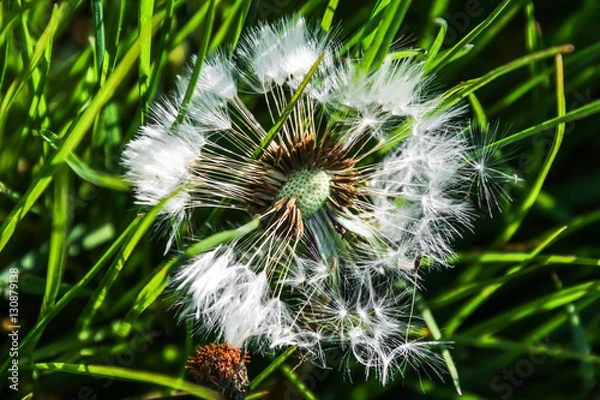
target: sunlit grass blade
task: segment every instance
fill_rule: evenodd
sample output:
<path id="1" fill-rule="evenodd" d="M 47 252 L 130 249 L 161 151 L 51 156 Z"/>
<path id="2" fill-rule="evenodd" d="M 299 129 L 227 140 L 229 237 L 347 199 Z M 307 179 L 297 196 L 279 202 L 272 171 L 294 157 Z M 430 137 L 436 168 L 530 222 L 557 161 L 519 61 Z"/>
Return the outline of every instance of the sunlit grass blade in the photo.
<path id="1" fill-rule="evenodd" d="M 90 301 L 81 314 L 77 324 L 82 332 L 88 329 L 97 312 L 104 302 L 108 293 L 131 254 L 147 231 L 153 223 L 163 207 L 172 197 L 177 195 L 177 190 L 164 198 L 156 205 L 146 213 L 129 237 L 125 243 L 118 256 L 113 262 L 98 286 Z"/>
<path id="2" fill-rule="evenodd" d="M 492 337 L 476 337 L 465 335 L 457 335 L 456 340 L 466 344 L 482 348 L 491 349 L 496 349 L 520 353 L 539 354 L 557 358 L 568 359 L 589 363 L 600 364 L 600 357 L 592 354 L 584 354 L 577 352 L 559 348 L 551 347 L 541 344 L 530 344 L 526 342 L 514 342 Z"/>
<path id="3" fill-rule="evenodd" d="M 42 34 L 36 44 L 28 64 L 15 79 L 4 94 L 0 106 L 0 131 L 2 131 L 8 115 L 8 110 L 16 97 L 25 85 L 30 76 L 34 72 L 42 58 L 48 46 L 51 46 L 54 36 L 61 25 L 65 23 L 68 18 L 71 6 L 67 1 L 54 8 L 51 18 Z"/>
<path id="4" fill-rule="evenodd" d="M 139 29 L 140 47 L 138 73 L 139 73 L 138 87 L 141 104 L 140 110 L 140 120 L 143 125 L 145 118 L 145 114 L 148 109 L 149 103 L 151 73 L 152 23 L 152 17 L 154 10 L 154 0 L 140 0 L 139 5 Z"/>
<path id="5" fill-rule="evenodd" d="M 69 171 L 63 167 L 62 169 L 57 172 L 54 182 L 52 220 L 52 229 L 50 240 L 48 263 L 46 277 L 46 284 L 40 312 L 40 319 L 46 313 L 48 308 L 54 304 L 58 295 L 59 288 L 61 283 L 67 256 L 67 245 L 68 229 L 70 206 L 69 196 L 70 194 Z"/>
<path id="6" fill-rule="evenodd" d="M 101 0 L 92 0 L 91 3 L 93 18 L 95 35 L 94 38 L 95 39 L 94 43 L 96 72 L 99 80 L 102 75 L 104 60 L 106 49 L 105 24 L 104 25 L 103 6 Z"/>
<path id="7" fill-rule="evenodd" d="M 175 124 L 179 124 L 184 120 L 195 90 L 197 82 L 201 72 L 202 66 L 208 50 L 215 14 L 215 0 L 210 0 L 206 13 L 204 15 L 204 25 L 203 38 L 195 60 L 194 67 L 183 99 L 181 103 L 178 115 Z"/>
<path id="8" fill-rule="evenodd" d="M 433 32 L 438 24 L 435 20 L 445 14 L 450 4 L 450 0 L 437 0 L 432 2 L 427 17 L 426 23 L 421 40 L 419 44 L 422 47 L 429 48 L 434 40 L 435 33 Z"/>
<path id="9" fill-rule="evenodd" d="M 292 355 L 296 349 L 296 346 L 292 346 L 279 356 L 268 366 L 258 375 L 250 382 L 250 389 L 254 390 L 280 366 Z"/>
<path id="10" fill-rule="evenodd" d="M 308 387 L 296 373 L 292 369 L 289 365 L 284 364 L 280 366 L 280 370 L 282 373 L 304 399 L 309 400 L 317 400 L 317 398 L 311 391 Z"/>
<path id="11" fill-rule="evenodd" d="M 505 146 L 516 142 L 559 125 L 565 123 L 588 117 L 592 115 L 600 113 L 600 100 L 596 100 L 562 115 L 548 120 L 541 123 L 508 136 L 493 143 L 491 146 Z"/>
<path id="12" fill-rule="evenodd" d="M 519 227 L 538 196 L 560 148 L 565 130 L 565 123 L 560 123 L 557 127 L 555 136 L 548 154 L 536 179 L 533 183 L 526 197 L 520 204 L 518 208 L 512 215 L 509 223 L 504 230 L 495 243 L 498 247 L 509 241 Z M 557 77 L 556 80 L 557 113 L 557 117 L 564 117 L 566 110 L 564 91 L 564 77 L 562 59 L 560 54 L 555 57 Z"/>
<path id="13" fill-rule="evenodd" d="M 360 62 L 360 66 L 363 71 L 367 71 L 373 68 L 379 67 L 383 62 L 398 31 L 412 0 L 389 0 L 383 17 L 374 35 L 367 48 L 365 53 Z"/>
<path id="14" fill-rule="evenodd" d="M 325 31 L 329 31 L 331 28 L 331 26 L 335 12 L 338 6 L 339 0 L 329 0 L 325 12 L 321 21 L 321 28 Z"/>
<path id="15" fill-rule="evenodd" d="M 462 391 L 458 371 L 452 357 L 450 351 L 443 341 L 444 339 L 432 312 L 421 295 L 417 293 L 416 297 L 417 304 L 421 311 L 421 316 L 423 319 L 433 338 L 440 343 L 442 355 L 447 367 L 458 395 L 462 395 Z"/>
<path id="16" fill-rule="evenodd" d="M 449 63 L 456 53 L 457 53 L 468 44 L 472 43 L 474 39 L 478 37 L 483 31 L 487 29 L 513 0 L 504 0 L 498 6 L 483 22 L 478 25 L 450 49 L 440 54 L 440 56 L 434 61 L 430 67 L 433 72 L 437 71 Z"/>
<path id="17" fill-rule="evenodd" d="M 437 35 L 431 46 L 429 48 L 424 68 L 426 72 L 430 70 L 434 63 L 436 59 L 444 41 L 448 27 L 447 21 L 442 18 L 437 18 L 434 20 L 435 24 L 439 26 L 439 30 Z"/>
<path id="18" fill-rule="evenodd" d="M 539 60 L 555 56 L 561 53 L 567 53 L 573 51 L 572 45 L 563 45 L 554 47 L 541 51 L 519 58 L 493 70 L 481 77 L 470 80 L 460 84 L 449 90 L 446 96 L 446 107 L 450 107 L 473 92 L 487 85 L 498 78 L 509 73 Z"/>
<path id="19" fill-rule="evenodd" d="M 223 396 L 219 393 L 208 388 L 165 375 L 154 372 L 130 369 L 115 366 L 97 365 L 54 363 L 40 363 L 31 365 L 35 370 L 42 371 L 46 370 L 49 371 L 69 373 L 101 377 L 107 377 L 130 381 L 162 386 L 176 390 L 180 390 L 199 398 L 211 400 L 222 400 Z"/>
<path id="20" fill-rule="evenodd" d="M 591 281 L 568 287 L 560 291 L 545 295 L 516 306 L 494 317 L 488 319 L 463 332 L 463 335 L 488 337 L 530 316 L 560 308 L 568 304 L 582 300 L 589 299 L 600 300 L 600 282 L 596 281 Z"/>

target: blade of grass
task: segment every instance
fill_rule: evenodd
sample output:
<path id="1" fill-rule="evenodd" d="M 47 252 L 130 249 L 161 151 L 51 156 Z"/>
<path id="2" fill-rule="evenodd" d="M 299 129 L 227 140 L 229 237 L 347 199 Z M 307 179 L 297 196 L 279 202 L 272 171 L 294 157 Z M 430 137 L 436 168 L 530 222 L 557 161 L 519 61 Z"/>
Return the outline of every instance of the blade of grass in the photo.
<path id="1" fill-rule="evenodd" d="M 157 59 L 152 70 L 152 74 L 150 79 L 148 99 L 152 99 L 153 98 L 158 88 L 159 78 L 160 74 L 164 67 L 168 57 L 170 41 L 171 39 L 171 29 L 174 13 L 174 6 L 175 0 L 167 0 L 165 16 L 162 26 L 162 33 L 160 36 L 160 40 L 157 49 L 158 54 Z"/>
<path id="2" fill-rule="evenodd" d="M 568 53 L 573 51 L 573 46 L 569 45 L 562 45 L 543 50 L 514 60 L 489 72 L 481 77 L 469 80 L 454 87 L 446 94 L 444 107 L 448 108 L 455 104 L 473 92 L 485 86 L 500 77 L 518 69 L 526 66 L 536 61 L 555 56 L 561 53 Z"/>
<path id="3" fill-rule="evenodd" d="M 283 353 L 277 357 L 274 361 L 257 375 L 250 383 L 250 389 L 253 391 L 284 362 L 288 358 L 292 355 L 297 348 L 296 346 L 292 346 Z"/>
<path id="4" fill-rule="evenodd" d="M 203 63 L 208 49 L 210 37 L 215 16 L 215 0 L 210 0 L 206 14 L 204 16 L 204 29 L 201 44 L 195 60 L 193 71 L 180 107 L 179 113 L 175 122 L 174 121 L 175 126 L 179 124 L 184 120 L 195 90 L 198 79 L 200 75 Z"/>
<path id="5" fill-rule="evenodd" d="M 436 72 L 449 63 L 451 59 L 467 45 L 469 44 L 483 32 L 490 27 L 497 18 L 501 15 L 504 10 L 511 2 L 516 2 L 513 0 L 503 0 L 493 12 L 483 21 L 459 41 L 458 43 L 448 50 L 440 54 L 430 67 L 431 72 Z"/>
<path id="6" fill-rule="evenodd" d="M 322 19 L 321 24 L 321 28 L 326 32 L 330 31 L 333 18 L 339 2 L 339 0 L 329 0 L 329 1 Z"/>
<path id="7" fill-rule="evenodd" d="M 524 304 L 521 304 L 494 317 L 486 320 L 463 332 L 464 335 L 471 336 L 489 337 L 520 320 L 535 314 L 546 312 L 580 300 L 591 299 L 599 300 L 600 296 L 600 282 L 596 281 L 591 281 L 563 289 L 563 290 L 539 297 Z"/>
<path id="8" fill-rule="evenodd" d="M 475 119 L 475 123 L 478 128 L 481 132 L 487 132 L 488 128 L 488 120 L 484 110 L 481 104 L 477 98 L 472 92 L 468 96 L 469 101 L 471 105 Z"/>
<path id="9" fill-rule="evenodd" d="M 496 246 L 501 246 L 509 241 L 520 226 L 528 212 L 538 196 L 554 161 L 558 153 L 563 137 L 565 129 L 565 123 L 560 123 L 557 127 L 557 131 L 548 154 L 537 177 L 532 186 L 529 192 L 516 211 L 511 214 L 510 222 L 494 244 Z M 566 111 L 564 92 L 564 76 L 562 60 L 562 55 L 558 54 L 555 57 L 557 77 L 556 78 L 557 113 L 559 118 L 564 116 Z"/>
<path id="10" fill-rule="evenodd" d="M 289 365 L 284 364 L 280 366 L 280 370 L 282 373 L 288 380 L 296 389 L 304 399 L 309 400 L 317 400 L 317 398 L 302 381 L 292 369 Z"/>
<path id="11" fill-rule="evenodd" d="M 154 10 L 154 0 L 141 0 L 139 3 L 139 29 L 140 47 L 138 73 L 139 73 L 138 86 L 140 101 L 140 124 L 143 125 L 145 120 L 145 114 L 149 107 L 150 81 L 152 73 L 151 68 L 151 55 L 152 33 L 151 24 L 152 26 L 152 17 Z"/>
<path id="12" fill-rule="evenodd" d="M 442 18 L 435 18 L 434 23 L 439 26 L 439 30 L 437 35 L 431 46 L 430 46 L 428 51 L 426 61 L 423 67 L 425 72 L 429 71 L 433 65 L 440 50 L 447 32 L 448 26 L 447 21 Z"/>
<path id="13" fill-rule="evenodd" d="M 367 48 L 365 53 L 360 62 L 360 67 L 363 71 L 367 71 L 378 68 L 383 62 L 400 27 L 412 0 L 390 0 L 385 9 L 385 14 L 372 40 Z"/>
<path id="14" fill-rule="evenodd" d="M 248 26 L 249 22 L 249 18 L 251 15 L 252 6 L 254 2 L 253 0 L 244 0 L 244 5 L 241 10 L 239 17 L 238 22 L 235 27 L 233 38 L 231 44 L 233 51 L 236 48 L 245 26 Z"/>
<path id="15" fill-rule="evenodd" d="M 573 340 L 576 352 L 583 357 L 591 356 L 592 350 L 579 314 L 574 304 L 570 303 L 565 306 L 565 310 L 568 315 L 571 328 L 573 335 Z M 595 374 L 594 369 L 589 360 L 581 360 L 581 375 L 584 382 L 583 392 L 582 394 L 589 392 L 593 384 Z M 553 281 L 558 291 L 562 290 L 564 286 L 557 273 L 553 272 L 551 275 Z M 596 357 L 596 362 L 600 364 L 600 357 Z"/>
<path id="16" fill-rule="evenodd" d="M 55 5 L 49 22 L 36 44 L 27 66 L 23 68 L 4 94 L 2 101 L 0 103 L 0 131 L 3 131 L 8 115 L 8 110 L 15 99 L 37 67 L 43 57 L 47 47 L 51 45 L 54 36 L 61 25 L 66 23 L 71 11 L 71 5 L 67 2 L 60 5 Z"/>
<path id="17" fill-rule="evenodd" d="M 441 17 L 448 9 L 449 4 L 451 0 L 438 0 L 433 2 L 430 8 L 426 21 L 426 25 L 423 31 L 424 33 L 419 44 L 422 47 L 426 48 L 430 47 L 430 43 L 433 43 L 434 39 L 434 31 L 437 24 L 435 20 Z"/>
<path id="18" fill-rule="evenodd" d="M 600 356 L 592 354 L 582 354 L 578 352 L 572 351 L 541 345 L 534 345 L 527 343 L 509 341 L 493 337 L 476 337 L 465 335 L 458 335 L 455 337 L 457 342 L 463 343 L 482 348 L 489 349 L 499 349 L 517 352 L 521 354 L 525 353 L 534 354 L 541 354 L 563 359 L 571 359 L 587 363 L 591 363 L 600 364 Z"/>
<path id="19" fill-rule="evenodd" d="M 103 12 L 102 0 L 92 0 L 91 3 L 95 35 L 94 49 L 96 70 L 97 76 L 99 80 L 103 73 L 104 58 L 106 50 L 106 43 Z"/>
<path id="20" fill-rule="evenodd" d="M 437 323 L 430 309 L 421 295 L 417 292 L 416 298 L 418 307 L 421 309 L 421 316 L 425 322 L 434 339 L 439 342 L 442 350 L 442 355 L 454 384 L 456 390 L 459 396 L 462 395 L 462 391 L 458 371 L 448 348 L 444 343 L 442 335 Z"/>
<path id="21" fill-rule="evenodd" d="M 223 396 L 214 390 L 165 375 L 147 371 L 129 369 L 120 367 L 100 365 L 72 364 L 62 363 L 40 363 L 32 365 L 32 368 L 39 371 L 48 370 L 48 371 L 61 372 L 100 377 L 107 377 L 136 382 L 158 385 L 176 390 L 181 390 L 188 394 L 194 395 L 199 398 L 211 400 L 222 400 Z"/>
<path id="22" fill-rule="evenodd" d="M 113 175 L 91 169 L 88 165 L 79 158 L 75 153 L 71 153 L 67 158 L 66 162 L 74 173 L 82 179 L 97 186 L 119 191 L 128 191 L 130 186 L 118 176 Z M 42 130 L 38 134 L 52 146 L 56 151 L 60 146 L 61 140 L 56 134 L 49 130 Z"/>
<path id="23" fill-rule="evenodd" d="M 179 193 L 181 189 L 173 192 L 164 198 L 145 215 L 124 245 L 117 258 L 113 262 L 107 271 L 105 275 L 96 289 L 90 301 L 81 313 L 76 325 L 83 331 L 87 330 L 100 307 L 101 307 L 110 289 L 133 251 L 152 224 L 164 205 L 173 197 Z"/>
<path id="24" fill-rule="evenodd" d="M 57 173 L 54 182 L 54 192 L 52 216 L 52 223 L 46 279 L 45 291 L 38 319 L 43 317 L 49 308 L 55 303 L 61 283 L 67 256 L 68 233 L 69 197 L 69 176 L 67 168 L 62 168 Z"/>
<path id="25" fill-rule="evenodd" d="M 505 146 L 513 143 L 562 124 L 584 118 L 596 114 L 600 113 L 600 100 L 596 100 L 562 115 L 548 120 L 499 140 L 489 145 L 492 146 Z"/>

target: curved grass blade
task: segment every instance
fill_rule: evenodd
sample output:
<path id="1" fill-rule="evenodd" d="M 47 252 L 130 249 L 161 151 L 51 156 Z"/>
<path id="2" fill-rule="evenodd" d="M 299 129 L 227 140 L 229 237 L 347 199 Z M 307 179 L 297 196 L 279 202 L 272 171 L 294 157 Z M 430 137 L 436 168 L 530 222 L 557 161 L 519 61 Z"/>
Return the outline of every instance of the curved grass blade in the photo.
<path id="1" fill-rule="evenodd" d="M 282 365 L 284 361 L 292 355 L 297 348 L 297 346 L 292 346 L 279 356 L 266 368 L 257 376 L 251 381 L 250 385 L 250 389 L 254 390 L 271 374 L 281 365 Z"/>
<path id="2" fill-rule="evenodd" d="M 454 57 L 458 53 L 467 45 L 473 42 L 473 40 L 490 27 L 493 23 L 502 13 L 511 2 L 516 2 L 513 0 L 503 0 L 503 2 L 482 22 L 477 26 L 455 45 L 451 48 L 443 53 L 434 61 L 430 67 L 431 71 L 436 72 L 450 62 Z M 518 3 L 522 3 L 524 0 L 517 0 Z"/>
<path id="3" fill-rule="evenodd" d="M 530 209 L 533 205 L 540 192 L 561 145 L 565 130 L 565 122 L 558 124 L 555 136 L 548 154 L 542 166 L 540 171 L 529 192 L 516 211 L 512 215 L 510 222 L 495 243 L 496 246 L 500 246 L 508 242 L 516 232 Z M 557 117 L 564 117 L 566 110 L 564 91 L 564 74 L 562 61 L 562 57 L 559 53 L 555 58 L 556 62 L 556 71 L 557 75 L 556 80 L 557 113 Z"/>
<path id="4" fill-rule="evenodd" d="M 176 121 L 173 123 L 176 125 L 180 124 L 184 119 L 186 115 L 195 90 L 196 86 L 209 45 L 210 36 L 215 16 L 215 4 L 216 0 L 211 0 L 208 5 L 208 8 L 204 17 L 204 27 L 203 38 L 195 61 L 193 70 L 183 99 L 180 108 Z"/>
<path id="5" fill-rule="evenodd" d="M 45 370 L 49 371 L 70 373 L 83 375 L 115 378 L 123 380 L 158 385 L 176 390 L 181 390 L 196 397 L 209 400 L 222 400 L 223 396 L 219 393 L 211 389 L 165 375 L 147 371 L 129 369 L 120 367 L 100 365 L 73 364 L 61 363 L 39 363 L 31 365 L 34 369 L 40 371 Z"/>
<path id="6" fill-rule="evenodd" d="M 324 31 L 328 32 L 331 28 L 332 21 L 339 2 L 339 0 L 330 0 L 327 6 L 323 17 L 321 23 L 321 27 Z"/>

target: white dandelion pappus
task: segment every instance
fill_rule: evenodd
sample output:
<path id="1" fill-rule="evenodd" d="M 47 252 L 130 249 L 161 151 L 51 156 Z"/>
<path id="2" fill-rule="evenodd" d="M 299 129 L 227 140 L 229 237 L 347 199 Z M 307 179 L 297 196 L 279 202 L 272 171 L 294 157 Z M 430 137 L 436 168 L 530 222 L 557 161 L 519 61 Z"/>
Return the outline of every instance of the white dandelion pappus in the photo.
<path id="1" fill-rule="evenodd" d="M 205 62 L 184 124 L 172 126 L 187 80 L 180 79 L 177 100 L 155 108 L 154 116 L 164 120 L 143 128 L 139 137 L 128 145 L 124 157 L 128 178 L 136 187 L 137 202 L 152 205 L 168 191 L 184 185 L 184 201 L 169 203 L 164 211 L 182 218 L 195 208 L 227 210 L 239 220 L 240 214 L 260 217 L 260 227 L 231 243 L 198 256 L 176 274 L 172 286 L 177 293 L 185 293 L 180 301 L 183 316 L 197 320 L 202 333 L 212 332 L 236 346 L 267 351 L 293 344 L 305 350 L 306 355 L 324 363 L 326 351 L 339 346 L 385 383 L 407 367 L 422 363 L 436 370 L 439 357 L 430 347 L 438 343 L 421 340 L 409 311 L 418 276 L 413 276 L 415 260 L 422 258 L 443 265 L 452 253 L 452 240 L 470 227 L 474 214 L 467 199 L 474 164 L 469 159 L 471 147 L 460 134 L 459 108 L 440 111 L 441 96 L 431 96 L 427 89 L 432 79 L 424 76 L 422 64 L 412 60 L 386 61 L 376 72 L 360 72 L 357 60 L 333 58 L 338 47 L 328 35 L 311 27 L 299 16 L 270 25 L 264 24 L 245 35 L 234 55 L 218 54 Z M 305 80 L 307 84 L 279 130 L 267 144 L 268 134 Z M 161 150 L 180 155 L 151 166 L 158 171 L 147 171 L 143 157 L 159 158 Z M 254 115 L 247 104 L 268 110 L 269 122 Z"/>

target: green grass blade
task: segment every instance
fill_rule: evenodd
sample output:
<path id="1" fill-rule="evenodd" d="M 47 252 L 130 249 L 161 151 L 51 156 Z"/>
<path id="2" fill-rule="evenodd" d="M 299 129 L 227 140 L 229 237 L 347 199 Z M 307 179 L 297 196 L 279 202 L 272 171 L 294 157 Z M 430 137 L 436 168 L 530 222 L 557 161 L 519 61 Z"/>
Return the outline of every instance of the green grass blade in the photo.
<path id="1" fill-rule="evenodd" d="M 244 29 L 248 25 L 252 7 L 254 0 L 244 0 L 244 4 L 239 15 L 239 19 L 235 27 L 231 46 L 234 51 L 237 46 L 240 38 Z"/>
<path id="2" fill-rule="evenodd" d="M 282 373 L 295 388 L 305 400 L 317 400 L 317 398 L 310 390 L 307 386 L 301 379 L 292 369 L 289 365 L 284 364 L 279 368 Z"/>
<path id="3" fill-rule="evenodd" d="M 323 17 L 321 23 L 321 28 L 325 31 L 330 31 L 334 15 L 336 10 L 338 6 L 339 0 L 329 0 Z"/>
<path id="4" fill-rule="evenodd" d="M 149 107 L 150 83 L 152 73 L 151 68 L 152 18 L 154 10 L 154 0 L 141 0 L 139 3 L 139 29 L 140 47 L 138 72 L 139 74 L 138 87 L 141 105 L 140 109 L 140 123 L 144 124 L 145 118 L 145 114 Z"/>
<path id="5" fill-rule="evenodd" d="M 487 85 L 498 78 L 511 72 L 528 65 L 536 61 L 555 56 L 561 53 L 567 53 L 573 51 L 572 45 L 563 45 L 554 47 L 525 56 L 514 60 L 502 66 L 497 68 L 478 78 L 472 79 L 458 85 L 451 89 L 447 94 L 445 99 L 446 101 L 445 107 L 449 107 L 455 104 L 473 92 Z"/>
<path id="6" fill-rule="evenodd" d="M 92 0 L 91 2 L 94 26 L 95 34 L 95 58 L 96 72 L 99 79 L 103 74 L 104 57 L 106 50 L 106 43 L 104 23 L 102 0 Z"/>
<path id="7" fill-rule="evenodd" d="M 430 309 L 427 305 L 425 301 L 419 293 L 417 293 L 416 300 L 417 300 L 417 304 L 421 311 L 421 316 L 425 322 L 434 339 L 439 342 L 442 350 L 442 355 L 447 367 L 458 395 L 462 395 L 462 390 L 461 388 L 459 374 L 448 347 L 444 344 L 442 334 L 434 317 Z"/>
<path id="8" fill-rule="evenodd" d="M 12 103 L 38 65 L 42 58 L 48 46 L 51 46 L 52 41 L 60 26 L 66 22 L 71 7 L 69 3 L 65 2 L 59 6 L 55 6 L 50 20 L 44 31 L 37 42 L 33 51 L 32 55 L 26 68 L 23 69 L 4 94 L 0 106 L 0 131 L 5 124 L 9 109 Z"/>
<path id="9" fill-rule="evenodd" d="M 40 363 L 31 365 L 35 370 L 42 371 L 46 370 L 48 371 L 61 372 L 92 376 L 101 377 L 108 377 L 122 380 L 145 383 L 152 385 L 157 385 L 176 390 L 180 390 L 199 398 L 211 400 L 222 400 L 223 396 L 219 393 L 208 388 L 165 375 L 147 371 L 129 369 L 120 367 L 101 365 L 71 364 L 62 363 Z"/>
<path id="10" fill-rule="evenodd" d="M 385 9 L 385 14 L 372 40 L 367 48 L 365 53 L 360 62 L 360 66 L 363 71 L 369 71 L 370 69 L 379 67 L 383 62 L 400 27 L 412 0 L 390 0 Z"/>
<path id="11" fill-rule="evenodd" d="M 215 16 L 215 0 L 210 0 L 206 13 L 204 16 L 204 31 L 200 47 L 197 55 L 192 73 L 184 97 L 180 106 L 179 113 L 175 122 L 175 124 L 180 124 L 184 119 L 195 91 L 197 82 L 200 75 L 203 63 L 208 50 L 210 37 Z"/>
<path id="12" fill-rule="evenodd" d="M 587 338 L 585 328 L 582 323 L 582 320 L 574 304 L 572 303 L 565 306 L 565 310 L 568 315 L 571 328 L 573 335 L 573 340 L 576 352 L 580 354 L 583 358 L 591 355 L 592 351 L 591 345 Z M 592 363 L 588 360 L 582 360 L 581 367 L 581 373 L 584 383 L 584 392 L 589 392 L 593 385 L 595 373 Z M 562 290 L 564 286 L 557 273 L 553 273 L 552 278 L 558 291 Z M 598 363 L 600 364 L 600 357 L 595 357 Z"/>
<path id="13" fill-rule="evenodd" d="M 54 192 L 52 216 L 52 228 L 50 240 L 48 263 L 45 290 L 40 312 L 40 318 L 44 316 L 48 309 L 55 303 L 61 283 L 67 256 L 69 209 L 70 211 L 69 196 L 70 189 L 68 169 L 63 168 L 57 172 L 54 182 Z"/>
<path id="14" fill-rule="evenodd" d="M 173 20 L 175 5 L 175 0 L 168 0 L 166 7 L 165 18 L 163 24 L 162 32 L 157 49 L 158 54 L 157 59 L 152 70 L 149 86 L 149 93 L 147 97 L 152 100 L 158 88 L 159 78 L 160 74 L 164 67 L 168 57 L 170 41 L 171 41 L 171 27 Z"/>
<path id="15" fill-rule="evenodd" d="M 269 376 L 278 368 L 282 365 L 284 361 L 292 355 L 297 348 L 296 346 L 292 346 L 279 356 L 268 366 L 258 375 L 251 381 L 250 385 L 250 389 L 254 390 Z"/>
<path id="16" fill-rule="evenodd" d="M 600 282 L 596 281 L 587 282 L 563 289 L 563 290 L 539 297 L 533 300 L 515 307 L 483 322 L 463 332 L 464 335 L 471 336 L 489 337 L 507 327 L 512 326 L 518 321 L 527 317 L 540 313 L 551 311 L 577 301 L 587 299 L 594 299 L 598 300 L 600 297 Z"/>
<path id="17" fill-rule="evenodd" d="M 457 342 L 463 343 L 482 348 L 489 349 L 496 349 L 514 352 L 521 354 L 541 354 L 564 359 L 570 359 L 588 363 L 600 364 L 600 357 L 592 354 L 581 354 L 581 353 L 543 345 L 536 345 L 520 342 L 513 342 L 493 337 L 480 337 L 465 335 L 456 335 Z"/>
<path id="18" fill-rule="evenodd" d="M 476 96 L 471 92 L 468 97 L 475 119 L 475 124 L 481 132 L 487 132 L 488 128 L 488 120 L 484 109 L 479 101 Z"/>
<path id="19" fill-rule="evenodd" d="M 120 252 L 118 257 L 112 263 L 96 290 L 90 301 L 81 314 L 77 325 L 81 327 L 81 330 L 87 330 L 97 312 L 104 302 L 109 291 L 133 251 L 152 224 L 161 210 L 168 201 L 180 191 L 176 190 L 168 196 L 164 198 L 155 206 L 144 215 L 139 224 L 130 236 Z"/>
<path id="20" fill-rule="evenodd" d="M 565 129 L 565 123 L 559 123 L 557 129 L 556 133 L 549 152 L 536 179 L 533 184 L 529 192 L 516 211 L 512 215 L 510 222 L 495 243 L 498 247 L 508 242 L 516 232 L 530 209 L 534 203 L 540 192 L 552 165 L 557 155 L 562 142 Z M 559 118 L 564 116 L 566 109 L 564 93 L 564 77 L 562 59 L 560 54 L 556 56 L 556 68 L 557 76 L 556 83 L 557 87 L 556 90 L 558 114 Z"/>
<path id="21" fill-rule="evenodd" d="M 505 138 L 498 140 L 489 146 L 505 146 L 513 143 L 562 124 L 584 118 L 595 114 L 600 113 L 600 100 L 596 100 L 562 115 L 548 120 L 544 122 L 511 135 Z"/>
<path id="22" fill-rule="evenodd" d="M 293 110 L 296 103 L 300 98 L 306 87 L 322 61 L 326 53 L 322 53 L 307 73 L 290 100 L 275 123 L 269 130 L 261 142 L 259 146 L 254 152 L 251 157 L 252 160 L 257 160 L 265 149 L 266 149 L 286 121 Z"/>
<path id="23" fill-rule="evenodd" d="M 447 10 L 449 6 L 450 0 L 435 0 L 429 10 L 423 35 L 419 44 L 420 46 L 425 48 L 429 48 L 431 43 L 434 41 L 434 31 L 437 24 L 435 20 L 441 17 Z"/>
<path id="24" fill-rule="evenodd" d="M 436 72 L 438 71 L 450 62 L 456 54 L 460 52 L 465 46 L 473 42 L 478 36 L 492 25 L 497 18 L 501 15 L 504 10 L 511 2 L 514 3 L 514 0 L 503 0 L 493 12 L 482 22 L 478 25 L 450 49 L 440 54 L 440 56 L 434 61 L 430 67 L 431 71 Z"/>
<path id="25" fill-rule="evenodd" d="M 431 46 L 429 48 L 425 64 L 423 68 L 427 73 L 431 69 L 434 64 L 442 45 L 447 32 L 448 26 L 447 21 L 442 18 L 437 18 L 434 20 L 435 24 L 439 26 L 439 30 L 437 35 Z"/>

